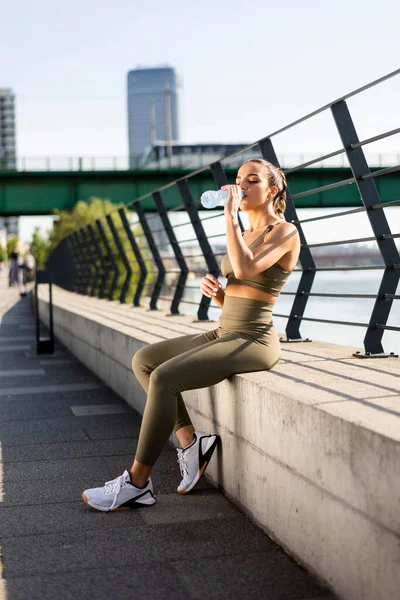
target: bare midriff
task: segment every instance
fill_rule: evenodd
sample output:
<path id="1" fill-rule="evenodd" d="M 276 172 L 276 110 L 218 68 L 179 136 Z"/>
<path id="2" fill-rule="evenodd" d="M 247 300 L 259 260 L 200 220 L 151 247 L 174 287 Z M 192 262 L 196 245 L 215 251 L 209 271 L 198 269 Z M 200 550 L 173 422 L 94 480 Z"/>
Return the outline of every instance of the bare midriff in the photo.
<path id="1" fill-rule="evenodd" d="M 227 296 L 231 296 L 248 299 L 271 303 L 275 303 L 277 301 L 277 297 L 267 293 L 260 290 L 255 289 L 249 286 L 231 283 L 225 287 L 225 293 Z"/>

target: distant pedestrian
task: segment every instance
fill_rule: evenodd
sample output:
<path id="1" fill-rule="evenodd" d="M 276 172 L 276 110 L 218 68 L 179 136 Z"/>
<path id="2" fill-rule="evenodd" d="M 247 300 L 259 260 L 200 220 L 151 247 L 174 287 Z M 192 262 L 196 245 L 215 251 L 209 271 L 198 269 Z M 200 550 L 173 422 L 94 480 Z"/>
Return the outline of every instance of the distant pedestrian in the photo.
<path id="1" fill-rule="evenodd" d="M 17 286 L 19 289 L 20 285 L 20 281 L 21 277 L 20 277 L 19 254 L 17 251 L 13 251 L 10 256 L 9 277 L 9 287 Z"/>
<path id="2" fill-rule="evenodd" d="M 24 257 L 22 266 L 23 276 L 23 284 L 25 285 L 33 281 L 34 277 L 35 263 L 35 259 L 28 249 Z"/>
<path id="3" fill-rule="evenodd" d="M 286 203 L 286 179 L 281 170 L 265 160 L 255 159 L 246 162 L 240 167 L 235 185 L 222 186 L 230 193 L 224 209 L 227 241 L 227 253 L 222 260 L 221 269 L 227 280 L 226 291 L 212 274 L 207 274 L 202 280 L 200 287 L 204 295 L 213 299 L 222 310 L 218 328 L 204 333 L 177 337 L 143 347 L 133 356 L 132 365 L 135 375 L 147 394 L 147 401 L 142 422 L 135 459 L 130 469 L 102 487 L 84 490 L 83 501 L 99 511 L 110 511 L 155 504 L 152 482 L 149 476 L 156 461 L 173 430 L 181 445 L 178 456 L 182 480 L 176 491 L 184 495 L 192 490 L 204 473 L 218 441 L 218 436 L 195 430 L 188 414 L 181 394 L 185 391 L 212 386 L 235 374 L 272 369 L 279 360 L 281 350 L 278 336 L 272 321 L 272 309 L 283 287 L 297 263 L 300 250 L 300 241 L 297 228 L 283 219 Z M 239 207 L 248 214 L 250 227 L 242 236 L 238 216 Z"/>

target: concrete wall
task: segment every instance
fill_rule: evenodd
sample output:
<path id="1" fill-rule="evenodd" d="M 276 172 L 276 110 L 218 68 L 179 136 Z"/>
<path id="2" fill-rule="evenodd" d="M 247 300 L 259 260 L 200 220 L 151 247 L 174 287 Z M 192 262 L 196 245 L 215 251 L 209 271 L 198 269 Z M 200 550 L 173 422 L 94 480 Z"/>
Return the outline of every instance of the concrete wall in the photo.
<path id="1" fill-rule="evenodd" d="M 272 371 L 238 375 L 211 388 L 184 393 L 185 402 L 197 428 L 218 433 L 222 439 L 222 449 L 207 469 L 208 476 L 261 527 L 303 565 L 346 600 L 398 600 L 400 593 L 400 481 L 399 361 L 395 359 L 361 361 L 352 357 L 352 349 L 315 342 L 311 344 L 283 345 L 282 359 Z M 145 310 L 80 296 L 56 289 L 54 296 L 55 334 L 75 356 L 137 410 L 143 412 L 145 395 L 131 372 L 131 357 L 142 345 L 178 335 L 213 328 L 213 324 L 195 324 L 190 317 L 168 317 L 164 311 L 149 312 Z M 43 320 L 47 321 L 49 311 L 42 291 L 39 311 Z"/>

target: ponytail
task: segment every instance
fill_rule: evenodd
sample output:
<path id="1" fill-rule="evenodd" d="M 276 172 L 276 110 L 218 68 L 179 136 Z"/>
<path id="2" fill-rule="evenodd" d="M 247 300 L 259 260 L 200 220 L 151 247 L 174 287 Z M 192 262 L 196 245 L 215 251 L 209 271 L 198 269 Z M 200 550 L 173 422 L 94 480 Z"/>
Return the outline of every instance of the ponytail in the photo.
<path id="1" fill-rule="evenodd" d="M 273 201 L 273 206 L 274 210 L 278 217 L 284 218 L 284 214 L 286 209 L 286 197 L 287 187 L 286 178 L 282 170 L 277 167 L 273 167 L 277 172 L 278 177 L 280 177 L 281 181 L 281 188 L 276 195 Z"/>

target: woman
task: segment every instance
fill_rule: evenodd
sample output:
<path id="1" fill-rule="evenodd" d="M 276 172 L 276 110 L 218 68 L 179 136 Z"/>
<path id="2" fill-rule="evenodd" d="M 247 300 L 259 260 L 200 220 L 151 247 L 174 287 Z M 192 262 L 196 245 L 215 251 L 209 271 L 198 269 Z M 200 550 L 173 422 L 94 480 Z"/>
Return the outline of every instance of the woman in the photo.
<path id="1" fill-rule="evenodd" d="M 218 441 L 217 435 L 195 431 L 185 407 L 181 393 L 189 390 L 212 386 L 234 374 L 271 369 L 280 359 L 280 343 L 272 322 L 272 309 L 282 288 L 298 260 L 300 249 L 299 235 L 295 226 L 284 220 L 286 192 L 286 180 L 282 171 L 264 159 L 253 159 L 243 164 L 238 172 L 236 184 L 222 187 L 230 192 L 224 211 L 226 224 L 227 254 L 222 260 L 221 269 L 228 282 L 225 292 L 217 279 L 209 274 L 202 279 L 201 290 L 205 296 L 212 298 L 222 310 L 218 329 L 200 334 L 183 336 L 142 347 L 133 357 L 132 366 L 135 375 L 148 395 L 142 422 L 135 459 L 130 470 L 101 487 L 87 490 L 82 495 L 84 501 L 97 510 L 110 511 L 155 504 L 150 472 L 173 429 L 181 446 L 178 455 L 182 480 L 176 491 L 182 494 L 190 492 L 202 476 Z M 250 227 L 242 236 L 238 220 L 238 208 L 248 213 Z"/>

